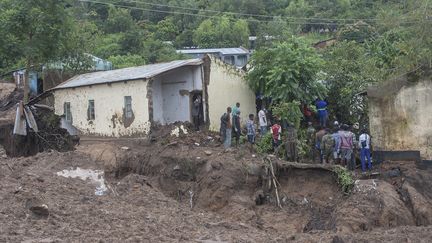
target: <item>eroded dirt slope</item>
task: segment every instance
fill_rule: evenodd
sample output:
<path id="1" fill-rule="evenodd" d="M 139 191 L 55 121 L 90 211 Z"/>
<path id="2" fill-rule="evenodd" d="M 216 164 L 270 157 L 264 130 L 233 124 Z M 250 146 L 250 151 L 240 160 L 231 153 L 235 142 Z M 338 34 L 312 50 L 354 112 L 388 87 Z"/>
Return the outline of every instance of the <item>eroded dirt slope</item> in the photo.
<path id="1" fill-rule="evenodd" d="M 408 162 L 385 164 L 380 177 L 359 179 L 351 196 L 344 195 L 340 190 L 331 172 L 315 170 L 290 170 L 280 174 L 279 179 L 283 209 L 276 207 L 272 191 L 262 205 L 256 205 L 256 194 L 261 191 L 260 171 L 263 161 L 245 148 L 224 153 L 212 136 L 204 135 L 175 138 L 141 140 L 135 139 L 110 141 L 102 139 L 82 141 L 74 152 L 45 152 L 28 158 L 6 158 L 0 153 L 0 197 L 3 201 L 0 205 L 0 242 L 24 242 L 88 241 L 116 242 L 120 241 L 159 242 L 282 242 L 290 241 L 307 242 L 383 242 L 430 242 L 432 238 L 431 215 L 431 172 L 427 165 Z M 78 168 L 105 171 L 106 193 L 101 196 L 95 195 L 96 184 L 92 181 L 58 176 L 57 172 Z M 37 214 L 28 208 L 35 198 L 48 207 L 49 215 Z"/>

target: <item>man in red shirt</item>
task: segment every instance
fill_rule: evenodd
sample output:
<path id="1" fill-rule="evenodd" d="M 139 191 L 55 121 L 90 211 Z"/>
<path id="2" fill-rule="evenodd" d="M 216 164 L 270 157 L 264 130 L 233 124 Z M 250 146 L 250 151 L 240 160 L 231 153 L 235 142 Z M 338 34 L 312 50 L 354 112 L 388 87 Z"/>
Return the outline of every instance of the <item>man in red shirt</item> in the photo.
<path id="1" fill-rule="evenodd" d="M 276 121 L 275 124 L 270 128 L 273 139 L 273 148 L 276 149 L 281 143 L 281 127 Z"/>

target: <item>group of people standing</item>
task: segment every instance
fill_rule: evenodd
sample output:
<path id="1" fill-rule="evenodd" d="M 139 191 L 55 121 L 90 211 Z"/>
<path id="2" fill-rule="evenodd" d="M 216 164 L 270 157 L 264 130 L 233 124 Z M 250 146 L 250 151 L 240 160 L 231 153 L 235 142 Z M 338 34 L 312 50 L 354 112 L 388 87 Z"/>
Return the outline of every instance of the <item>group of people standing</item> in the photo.
<path id="1" fill-rule="evenodd" d="M 232 143 L 232 138 L 236 139 L 235 140 L 235 146 L 239 145 L 239 141 L 242 134 L 242 130 L 240 118 L 241 111 L 240 110 L 240 103 L 236 103 L 236 105 L 232 107 L 227 107 L 226 112 L 222 115 L 221 119 L 221 125 L 220 129 L 221 139 L 225 149 L 231 148 Z M 259 134 L 263 137 L 269 130 L 272 135 L 272 143 L 274 150 L 282 144 L 282 129 L 281 125 L 277 122 L 270 124 L 268 117 L 268 112 L 263 106 L 258 113 Z M 249 114 L 246 123 L 245 129 L 248 143 L 252 145 L 255 144 L 256 136 L 257 134 L 255 122 L 255 114 Z"/>
<path id="2" fill-rule="evenodd" d="M 345 124 L 340 125 L 336 120 L 331 129 L 327 127 L 328 115 L 326 101 L 317 99 L 315 103 L 317 110 L 317 116 L 319 120 L 319 127 L 318 132 L 314 127 L 311 119 L 304 113 L 306 122 L 308 120 L 307 137 L 311 152 L 310 159 L 315 160 L 317 152 L 321 163 L 336 163 L 345 166 L 350 170 L 355 170 L 356 166 L 356 156 L 358 150 L 360 153 L 361 167 L 364 172 L 368 169 L 372 169 L 371 152 L 371 137 L 364 128 L 358 136 L 352 130 L 358 130 L 358 126 L 349 126 Z M 239 145 L 242 130 L 240 118 L 240 103 L 236 103 L 234 107 L 227 107 L 227 111 L 222 115 L 220 131 L 222 141 L 225 149 L 231 148 L 232 137 L 234 137 L 236 145 Z M 282 126 L 275 120 L 271 125 L 268 118 L 268 112 L 263 107 L 258 113 L 259 130 L 262 138 L 267 132 L 269 127 L 272 138 L 272 143 L 275 150 L 281 145 Z M 287 151 L 287 157 L 295 161 L 297 160 L 297 135 L 294 128 L 288 126 L 285 128 L 287 135 L 286 147 Z M 254 144 L 256 137 L 255 118 L 254 114 L 249 114 L 248 119 L 246 122 L 247 139 L 250 144 Z"/>
<path id="3" fill-rule="evenodd" d="M 240 104 L 238 101 L 235 106 L 231 107 L 227 107 L 226 112 L 222 115 L 221 119 L 221 125 L 220 129 L 221 139 L 224 145 L 225 149 L 231 147 L 232 143 L 232 138 L 234 137 L 236 145 L 238 145 L 242 133 L 240 132 L 242 131 L 240 115 L 241 113 L 240 108 Z M 247 139 L 250 144 L 254 144 L 256 139 L 255 114 L 249 114 L 246 123 Z M 258 113 L 259 121 L 259 126 L 260 134 L 263 135 L 267 133 L 268 124 L 267 115 L 265 109 L 261 109 Z"/>
<path id="4" fill-rule="evenodd" d="M 339 125 L 338 122 L 335 122 L 332 129 L 320 126 L 319 130 L 315 133 L 315 129 L 310 122 L 307 130 L 312 153 L 311 157 L 314 159 L 315 151 L 318 151 L 321 163 L 336 163 L 345 166 L 350 170 L 355 170 L 356 166 L 356 155 L 358 149 L 360 152 L 360 158 L 362 171 L 366 172 L 366 160 L 367 162 L 367 169 L 371 170 L 372 166 L 371 155 L 371 138 L 366 129 L 363 129 L 357 139 L 357 135 L 352 131 L 356 126 L 349 126 L 345 124 Z"/>
<path id="5" fill-rule="evenodd" d="M 221 138 L 226 149 L 230 147 L 231 147 L 231 141 L 234 134 L 237 146 L 239 142 L 241 134 L 241 130 L 240 113 L 241 115 L 240 107 L 240 103 L 237 102 L 235 106 L 233 108 L 229 107 L 227 109 L 226 113 L 223 114 L 221 118 L 221 129 L 220 127 Z"/>

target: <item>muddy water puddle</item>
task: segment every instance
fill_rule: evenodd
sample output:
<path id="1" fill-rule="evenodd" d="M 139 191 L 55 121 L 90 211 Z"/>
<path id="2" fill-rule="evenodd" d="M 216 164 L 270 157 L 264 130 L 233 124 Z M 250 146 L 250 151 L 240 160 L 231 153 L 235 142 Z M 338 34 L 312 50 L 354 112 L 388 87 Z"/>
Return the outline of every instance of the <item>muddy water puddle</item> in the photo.
<path id="1" fill-rule="evenodd" d="M 99 170 L 83 169 L 78 167 L 74 169 L 64 170 L 63 170 L 56 173 L 59 177 L 60 176 L 68 178 L 78 178 L 85 181 L 89 180 L 94 184 L 96 185 L 95 191 L 95 195 L 101 196 L 107 193 L 108 188 L 107 187 L 105 183 L 104 172 Z"/>

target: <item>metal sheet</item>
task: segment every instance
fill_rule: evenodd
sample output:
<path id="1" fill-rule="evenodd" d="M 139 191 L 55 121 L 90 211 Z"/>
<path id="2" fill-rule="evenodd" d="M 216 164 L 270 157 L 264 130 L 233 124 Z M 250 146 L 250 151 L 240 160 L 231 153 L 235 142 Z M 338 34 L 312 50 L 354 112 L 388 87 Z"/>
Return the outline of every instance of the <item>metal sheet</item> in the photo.
<path id="1" fill-rule="evenodd" d="M 158 75 L 163 73 L 180 67 L 187 66 L 194 66 L 203 64 L 201 59 L 189 59 L 187 60 L 180 60 L 164 63 L 146 65 L 142 66 L 119 69 L 107 71 L 103 71 L 84 74 L 76 76 L 70 79 L 51 89 L 51 90 L 62 89 L 93 85 L 98 84 L 110 83 L 130 80 L 145 79 L 151 78 Z"/>
<path id="2" fill-rule="evenodd" d="M 223 55 L 238 55 L 245 54 L 243 55 L 249 54 L 249 50 L 241 47 L 239 48 L 221 48 L 201 49 L 191 49 L 177 50 L 178 53 L 189 54 L 203 54 L 220 53 Z"/>

